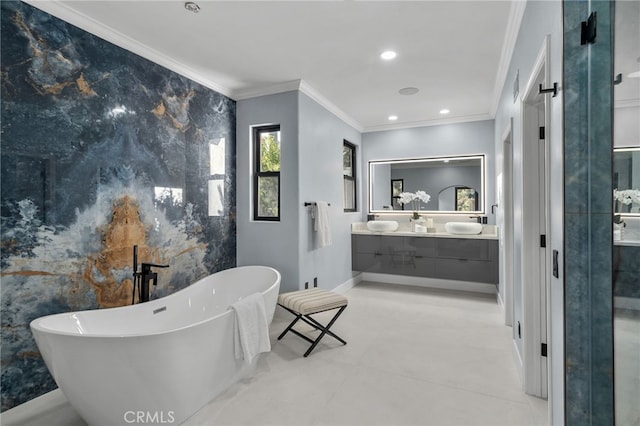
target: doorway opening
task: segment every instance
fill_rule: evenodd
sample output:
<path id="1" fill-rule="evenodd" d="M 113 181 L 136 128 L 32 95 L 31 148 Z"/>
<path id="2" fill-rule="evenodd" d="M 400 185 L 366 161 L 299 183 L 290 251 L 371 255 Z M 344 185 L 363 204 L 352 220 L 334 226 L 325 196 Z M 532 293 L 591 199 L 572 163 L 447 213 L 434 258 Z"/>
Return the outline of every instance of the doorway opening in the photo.
<path id="1" fill-rule="evenodd" d="M 500 188 L 499 193 L 500 199 L 498 212 L 502 217 L 498 218 L 498 222 L 503 224 L 503 228 L 500 233 L 501 243 L 503 250 L 503 283 L 504 287 L 503 292 L 504 297 L 503 304 L 505 312 L 505 325 L 509 326 L 513 326 L 513 296 L 514 274 L 513 268 L 514 260 L 514 232 L 513 207 L 513 119 L 510 119 L 508 125 L 503 134 L 503 160 L 502 175 L 499 184 Z"/>

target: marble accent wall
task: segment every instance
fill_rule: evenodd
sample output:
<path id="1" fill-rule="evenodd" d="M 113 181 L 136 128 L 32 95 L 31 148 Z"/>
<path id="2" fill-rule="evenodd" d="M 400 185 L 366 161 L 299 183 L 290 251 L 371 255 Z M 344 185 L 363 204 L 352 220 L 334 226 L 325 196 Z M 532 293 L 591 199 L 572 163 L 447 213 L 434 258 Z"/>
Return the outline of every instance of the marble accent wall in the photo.
<path id="1" fill-rule="evenodd" d="M 236 106 L 235 101 L 21 2 L 1 1 L 1 97 L 1 273 L 2 411 L 56 388 L 42 360 L 28 327 L 31 320 L 52 313 L 128 305 L 132 300 L 132 246 L 140 246 L 139 262 L 169 263 L 170 268 L 159 270 L 159 285 L 153 289 L 152 298 L 165 296 L 185 287 L 204 276 L 236 265 L 235 176 L 235 134 Z"/>
<path id="2" fill-rule="evenodd" d="M 591 424 L 614 425 L 613 388 L 613 366 L 612 251 L 613 205 L 612 201 L 613 103 L 613 36 L 612 31 L 613 1 L 564 1 L 564 77 L 563 88 L 565 120 L 564 151 L 565 196 L 564 213 L 565 255 L 565 424 L 569 426 Z M 591 12 L 597 12 L 597 34 L 595 44 L 581 44 L 581 23 L 587 20 Z"/>

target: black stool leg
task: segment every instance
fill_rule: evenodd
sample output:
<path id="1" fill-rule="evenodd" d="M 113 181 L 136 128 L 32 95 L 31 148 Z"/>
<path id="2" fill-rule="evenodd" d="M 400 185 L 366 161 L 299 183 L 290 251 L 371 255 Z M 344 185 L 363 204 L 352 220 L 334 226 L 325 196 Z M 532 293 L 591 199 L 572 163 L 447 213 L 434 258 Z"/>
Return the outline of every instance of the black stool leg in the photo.
<path id="1" fill-rule="evenodd" d="M 320 323 L 309 315 L 305 316 L 307 317 L 300 318 L 304 321 L 318 330 L 322 330 L 326 328 L 326 334 L 327 334 L 333 337 L 342 343 L 346 345 L 346 341 L 345 341 L 338 336 L 336 335 L 328 329 L 329 327 L 325 327 Z"/>
<path id="2" fill-rule="evenodd" d="M 328 330 L 334 323 L 347 306 L 342 306 L 336 314 L 326 326 L 321 328 L 322 332 L 312 344 L 310 348 L 305 352 L 304 357 L 307 357 L 316 346 L 319 342 L 324 336 L 324 335 L 328 333 Z M 335 337 L 344 344 L 346 344 L 346 342 L 336 336 L 332 333 L 329 333 Z M 318 322 L 315 319 L 314 322 Z"/>
<path id="3" fill-rule="evenodd" d="M 296 316 L 296 317 L 282 333 L 278 336 L 277 340 L 281 340 L 284 335 L 289 331 L 290 331 L 295 324 L 302 318 L 302 314 L 298 314 L 292 311 L 285 307 L 282 308 L 284 308 Z"/>

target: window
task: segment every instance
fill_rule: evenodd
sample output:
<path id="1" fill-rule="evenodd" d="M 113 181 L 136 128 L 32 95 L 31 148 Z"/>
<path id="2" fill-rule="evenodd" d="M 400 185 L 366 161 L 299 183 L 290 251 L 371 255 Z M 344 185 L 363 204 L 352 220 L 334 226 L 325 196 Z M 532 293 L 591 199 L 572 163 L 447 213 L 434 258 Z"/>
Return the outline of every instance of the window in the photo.
<path id="1" fill-rule="evenodd" d="M 391 179 L 391 205 L 393 210 L 404 210 L 404 204 L 400 202 L 400 194 L 404 192 L 404 179 Z"/>
<path id="2" fill-rule="evenodd" d="M 455 207 L 456 211 L 476 211 L 478 202 L 478 194 L 473 188 L 465 187 L 461 187 L 455 186 Z"/>
<path id="3" fill-rule="evenodd" d="M 356 166 L 355 168 L 356 160 L 355 152 L 356 146 L 345 140 L 343 142 L 343 175 L 344 197 L 344 212 L 356 212 Z"/>
<path id="4" fill-rule="evenodd" d="M 271 125 L 267 126 L 255 127 L 253 135 L 254 151 L 254 167 L 253 214 L 254 220 L 276 221 L 280 221 L 280 176 L 281 154 L 280 125 Z"/>

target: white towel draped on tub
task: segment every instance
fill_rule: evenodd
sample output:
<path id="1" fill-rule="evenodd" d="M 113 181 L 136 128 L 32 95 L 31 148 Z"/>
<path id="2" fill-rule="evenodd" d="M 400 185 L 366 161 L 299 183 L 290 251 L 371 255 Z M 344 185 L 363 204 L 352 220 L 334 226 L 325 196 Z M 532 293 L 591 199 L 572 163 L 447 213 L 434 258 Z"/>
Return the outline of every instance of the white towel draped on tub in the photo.
<path id="1" fill-rule="evenodd" d="M 314 230 L 317 234 L 317 240 L 318 248 L 322 248 L 332 244 L 331 232 L 329 222 L 329 214 L 328 203 L 323 201 L 317 201 L 313 207 L 314 211 L 313 213 L 314 221 Z"/>
<path id="2" fill-rule="evenodd" d="M 234 332 L 234 349 L 236 359 L 244 359 L 249 364 L 257 354 L 263 352 L 269 352 L 271 349 L 267 316 L 263 297 L 261 293 L 254 293 L 231 305 L 231 308 L 235 311 Z"/>

